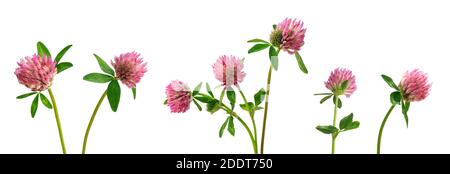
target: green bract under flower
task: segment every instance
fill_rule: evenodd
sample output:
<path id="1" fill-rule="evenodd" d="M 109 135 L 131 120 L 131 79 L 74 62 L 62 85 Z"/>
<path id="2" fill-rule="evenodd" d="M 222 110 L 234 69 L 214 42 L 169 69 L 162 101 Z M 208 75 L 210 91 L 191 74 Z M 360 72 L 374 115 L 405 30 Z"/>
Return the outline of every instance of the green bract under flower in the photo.
<path id="1" fill-rule="evenodd" d="M 270 41 L 273 46 L 279 47 L 281 46 L 283 37 L 282 32 L 281 30 L 276 29 L 271 33 L 270 37 Z"/>

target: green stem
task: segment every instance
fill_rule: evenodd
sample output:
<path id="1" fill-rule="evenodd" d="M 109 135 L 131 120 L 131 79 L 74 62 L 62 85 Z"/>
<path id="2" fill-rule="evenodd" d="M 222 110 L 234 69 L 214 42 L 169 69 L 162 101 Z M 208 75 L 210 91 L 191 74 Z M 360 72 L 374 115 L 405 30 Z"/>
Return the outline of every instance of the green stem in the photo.
<path id="1" fill-rule="evenodd" d="M 380 154 L 381 144 L 382 133 L 386 122 L 389 116 L 393 110 L 395 106 L 395 104 L 393 104 L 388 111 L 383 120 L 380 128 L 378 136 L 377 149 L 377 154 Z"/>
<path id="2" fill-rule="evenodd" d="M 258 147 L 257 134 L 257 130 L 255 120 L 253 116 L 251 116 L 252 124 L 253 124 L 254 134 L 254 143 L 256 147 L 255 155 L 257 152 L 258 154 Z"/>
<path id="3" fill-rule="evenodd" d="M 253 129 L 254 133 L 253 131 L 254 139 L 254 144 L 256 144 L 256 147 L 257 147 L 258 147 L 257 144 L 258 141 L 257 136 L 257 130 L 255 121 L 254 116 L 254 111 L 252 110 L 248 110 L 250 116 L 252 121 Z M 247 104 L 248 102 L 243 92 L 239 86 L 237 86 L 238 89 L 245 103 Z M 259 150 L 256 148 L 256 152 Z"/>
<path id="4" fill-rule="evenodd" d="M 105 91 L 102 95 L 96 106 L 92 115 L 86 131 L 83 144 L 82 154 L 85 154 L 87 141 L 88 140 L 88 136 L 92 125 L 98 110 L 107 94 L 107 91 Z"/>
<path id="5" fill-rule="evenodd" d="M 219 100 L 219 105 L 222 105 L 222 103 L 224 96 L 226 88 L 224 88 L 221 93 Z"/>
<path id="6" fill-rule="evenodd" d="M 222 103 L 221 104 L 221 109 L 222 109 L 227 113 L 236 118 L 245 128 L 249 135 L 253 146 L 254 152 L 256 154 L 258 153 L 257 144 L 253 135 L 250 129 L 246 123 L 234 112 L 227 106 Z M 205 96 L 209 96 L 208 95 L 201 93 L 199 93 L 199 95 Z M 221 98 L 223 98 L 222 96 Z"/>
<path id="7" fill-rule="evenodd" d="M 264 111 L 263 126 L 262 130 L 261 145 L 260 153 L 263 154 L 264 154 L 264 145 L 265 137 L 266 125 L 268 109 L 269 99 L 270 87 L 272 71 L 273 68 L 271 64 L 268 72 L 267 83 L 266 89 L 265 104 Z"/>
<path id="8" fill-rule="evenodd" d="M 336 127 L 336 119 L 337 115 L 338 101 L 339 99 L 336 95 L 334 98 L 335 101 L 334 102 L 335 104 L 334 111 L 333 126 Z M 332 136 L 332 154 L 336 153 L 335 152 L 335 143 L 338 133 L 333 133 Z"/>
<path id="9" fill-rule="evenodd" d="M 253 146 L 254 152 L 256 155 L 258 152 L 257 145 L 252 133 L 250 129 L 246 123 L 234 112 L 231 109 L 224 105 L 222 105 L 222 109 L 233 116 L 234 117 L 244 126 L 247 131 L 249 135 Z"/>
<path id="10" fill-rule="evenodd" d="M 247 131 L 251 139 L 253 147 L 254 153 L 254 154 L 258 154 L 258 149 L 256 141 L 251 132 L 250 128 L 248 126 L 239 116 L 235 115 L 235 118 L 237 118 L 245 128 Z"/>
<path id="11" fill-rule="evenodd" d="M 237 88 L 245 103 L 247 104 L 248 102 L 243 92 L 239 86 L 237 86 Z M 250 115 L 252 115 L 251 111 L 250 110 L 248 111 Z"/>
<path id="12" fill-rule="evenodd" d="M 61 146 L 62 146 L 63 154 L 66 154 L 66 150 L 64 140 L 64 138 L 60 121 L 59 117 L 58 108 L 56 103 L 55 98 L 51 89 L 52 88 L 48 88 L 48 92 L 50 96 L 53 106 L 54 113 L 56 120 L 57 125 L 60 138 Z"/>

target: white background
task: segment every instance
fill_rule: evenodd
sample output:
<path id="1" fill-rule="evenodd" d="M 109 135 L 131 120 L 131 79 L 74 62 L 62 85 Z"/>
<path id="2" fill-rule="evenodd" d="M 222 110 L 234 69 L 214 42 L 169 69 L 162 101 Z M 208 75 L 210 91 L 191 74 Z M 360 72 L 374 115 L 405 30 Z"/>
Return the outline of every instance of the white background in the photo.
<path id="1" fill-rule="evenodd" d="M 134 50 L 140 53 L 148 63 L 148 70 L 138 88 L 138 98 L 134 101 L 130 90 L 122 85 L 122 99 L 117 113 L 112 112 L 106 100 L 100 109 L 90 133 L 87 153 L 253 153 L 247 131 L 236 121 L 236 137 L 231 137 L 227 132 L 220 140 L 218 131 L 226 115 L 222 112 L 211 115 L 205 111 L 200 112 L 193 106 L 186 114 L 171 114 L 168 108 L 162 104 L 165 98 L 165 86 L 172 80 L 177 79 L 187 82 L 192 88 L 201 81 L 208 81 L 213 87 L 220 83 L 214 79 L 211 66 L 221 54 L 231 54 L 246 58 L 244 71 L 248 74 L 241 86 L 250 99 L 258 89 L 264 87 L 269 65 L 267 50 L 259 53 L 248 55 L 247 51 L 252 45 L 245 42 L 254 38 L 268 39 L 272 26 L 287 17 L 302 19 L 307 29 L 305 44 L 300 52 L 310 72 L 307 76 L 300 72 L 294 57 L 285 53 L 280 54 L 279 70 L 273 73 L 265 153 L 331 153 L 331 137 L 316 131 L 315 126 L 321 124 L 331 124 L 333 108 L 331 102 L 319 104 L 320 98 L 312 95 L 318 92 L 327 92 L 323 83 L 335 67 L 351 68 L 356 76 L 358 88 L 352 97 L 343 99 L 344 104 L 339 113 L 339 119 L 352 112 L 361 123 L 360 129 L 343 133 L 337 138 L 336 153 L 375 153 L 379 126 L 390 104 L 389 97 L 391 90 L 380 77 L 381 73 L 389 74 L 397 83 L 406 70 L 418 68 L 428 73 L 433 86 L 430 96 L 424 101 L 412 104 L 410 111 L 410 125 L 407 129 L 399 107 L 394 110 L 385 127 L 382 146 L 382 153 L 450 153 L 448 103 L 450 80 L 448 76 L 448 42 L 450 38 L 449 5 L 447 1 L 330 1 L 260 1 L 171 1 L 26 1 L 17 0 L 0 2 L 0 46 L 2 62 L 0 66 L 1 96 L 0 129 L 0 153 L 62 153 L 53 112 L 40 105 L 36 117 L 32 119 L 30 113 L 31 98 L 16 100 L 17 95 L 29 92 L 27 88 L 19 84 L 14 74 L 17 61 L 36 52 L 36 41 L 43 41 L 54 55 L 67 44 L 74 44 L 62 60 L 73 62 L 74 67 L 55 77 L 53 88 L 59 108 L 68 153 L 80 153 L 85 129 L 95 105 L 107 85 L 85 82 L 81 78 L 89 72 L 101 72 L 92 54 L 96 53 L 109 62 L 115 55 Z M 260 136 L 263 114 L 261 110 L 256 116 Z M 240 110 L 240 115 L 250 123 L 248 115 Z"/>

